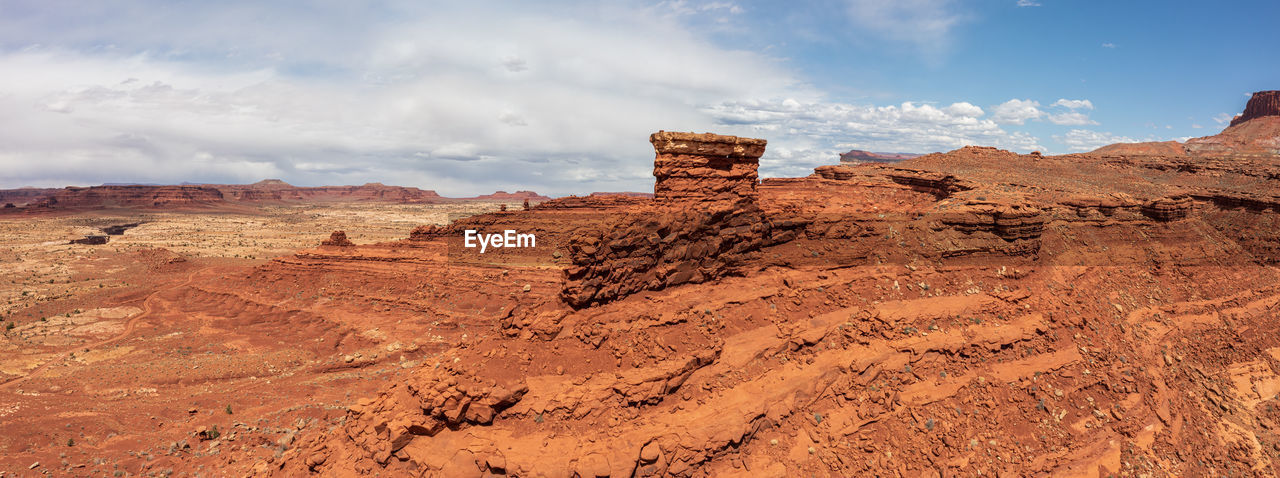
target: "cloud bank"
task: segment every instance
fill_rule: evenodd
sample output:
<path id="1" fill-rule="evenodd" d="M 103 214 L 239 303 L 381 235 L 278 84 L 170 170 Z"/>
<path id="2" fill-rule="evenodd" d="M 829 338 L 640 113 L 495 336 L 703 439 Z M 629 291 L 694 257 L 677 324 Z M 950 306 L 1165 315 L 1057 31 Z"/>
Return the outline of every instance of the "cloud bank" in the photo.
<path id="1" fill-rule="evenodd" d="M 337 3 L 315 8 L 272 2 L 224 2 L 174 7 L 160 2 L 105 3 L 9 2 L 8 15 L 0 15 L 0 112 L 0 187 L 86 185 L 108 182 L 251 182 L 272 177 L 303 185 L 379 182 L 435 189 L 446 195 L 469 195 L 500 189 L 532 189 L 555 195 L 607 190 L 648 190 L 652 185 L 649 133 L 662 129 L 760 136 L 771 141 L 760 170 L 765 177 L 803 175 L 851 148 L 929 153 L 977 143 L 1019 150 L 1043 149 L 1035 136 L 1005 128 L 1044 118 L 1059 124 L 1090 124 L 1086 117 L 1061 116 L 1092 108 L 1088 100 L 1059 100 L 1048 114 L 1033 100 L 1011 100 L 988 111 L 969 102 L 952 100 L 946 107 L 920 101 L 881 105 L 834 101 L 787 67 L 786 59 L 723 47 L 688 26 L 750 13 L 736 3 L 679 1 L 660 4 L 501 4 Z M 895 8 L 866 6 L 865 17 L 922 26 L 935 41 L 947 36 L 956 19 L 948 2 L 922 2 L 939 14 L 907 14 Z"/>

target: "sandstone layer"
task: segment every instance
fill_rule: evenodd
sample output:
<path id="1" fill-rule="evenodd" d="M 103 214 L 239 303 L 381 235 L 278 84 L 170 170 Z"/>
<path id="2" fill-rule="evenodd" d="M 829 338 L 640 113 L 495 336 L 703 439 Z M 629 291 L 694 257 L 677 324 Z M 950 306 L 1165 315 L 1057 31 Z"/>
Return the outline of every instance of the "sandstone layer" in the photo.
<path id="1" fill-rule="evenodd" d="M 766 140 L 721 135 L 671 132 L 659 132 L 649 136 L 658 157 L 654 160 L 655 196 L 659 201 L 692 201 L 734 203 L 743 200 L 753 201 L 756 195 L 758 159 L 765 150 Z"/>

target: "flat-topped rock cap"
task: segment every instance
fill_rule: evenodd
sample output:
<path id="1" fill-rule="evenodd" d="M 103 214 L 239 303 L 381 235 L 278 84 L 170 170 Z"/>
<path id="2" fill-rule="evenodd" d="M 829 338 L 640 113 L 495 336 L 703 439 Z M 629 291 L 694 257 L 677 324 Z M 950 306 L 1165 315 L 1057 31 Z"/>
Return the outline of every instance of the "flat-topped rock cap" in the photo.
<path id="1" fill-rule="evenodd" d="M 677 132 L 658 131 L 650 136 L 650 141 L 653 145 L 657 154 L 680 154 L 714 156 L 727 156 L 749 158 L 757 158 L 762 155 L 767 144 L 767 140 L 709 133 Z"/>
<path id="2" fill-rule="evenodd" d="M 1237 116 L 1231 121 L 1230 125 L 1233 126 L 1256 118 L 1268 116 L 1280 116 L 1280 90 L 1255 91 L 1247 103 L 1244 112 Z"/>

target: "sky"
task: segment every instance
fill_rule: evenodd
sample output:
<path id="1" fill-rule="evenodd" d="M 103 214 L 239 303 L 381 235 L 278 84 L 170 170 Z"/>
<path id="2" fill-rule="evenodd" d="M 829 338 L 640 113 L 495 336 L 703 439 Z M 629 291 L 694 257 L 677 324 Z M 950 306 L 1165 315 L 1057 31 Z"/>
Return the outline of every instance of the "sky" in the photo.
<path id="1" fill-rule="evenodd" d="M 1250 92 L 1280 88 L 1280 35 L 1272 23 L 1280 16 L 1280 2 L 1017 0 L 822 0 L 807 2 L 723 0 L 489 2 L 351 1 L 0 0 L 0 188 L 84 186 L 106 183 L 249 183 L 272 177 L 302 186 L 380 183 L 433 189 L 447 196 L 468 196 L 500 190 L 533 190 L 554 196 L 605 191 L 651 191 L 653 150 L 647 135 L 658 130 L 711 132 L 768 139 L 759 170 L 764 177 L 803 176 L 851 149 L 924 153 L 977 145 L 1051 154 L 1086 151 L 1115 142 L 1178 140 L 1218 133 L 1243 108 Z"/>

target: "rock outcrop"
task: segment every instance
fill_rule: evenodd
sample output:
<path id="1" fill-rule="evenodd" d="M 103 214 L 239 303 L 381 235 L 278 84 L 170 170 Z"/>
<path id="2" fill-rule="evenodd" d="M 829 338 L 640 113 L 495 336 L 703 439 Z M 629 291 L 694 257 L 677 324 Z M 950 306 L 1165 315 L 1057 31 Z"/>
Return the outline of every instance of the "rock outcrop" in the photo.
<path id="1" fill-rule="evenodd" d="M 650 140 L 656 152 L 654 164 L 655 196 L 659 202 L 683 202 L 687 201 L 733 203 L 744 200 L 753 202 L 757 198 L 758 161 L 768 143 L 764 139 L 743 138 L 732 136 L 661 131 L 651 135 Z"/>
<path id="2" fill-rule="evenodd" d="M 93 245 L 100 245 L 108 243 L 108 237 L 104 235 L 88 235 L 83 238 L 70 240 L 70 244 Z"/>
<path id="3" fill-rule="evenodd" d="M 1258 118 L 1268 116 L 1280 116 L 1280 90 L 1256 91 L 1247 103 L 1243 113 L 1232 119 L 1229 126 L 1234 126 Z"/>
<path id="4" fill-rule="evenodd" d="M 894 163 L 921 156 L 921 154 L 905 153 L 879 153 L 860 150 L 852 150 L 848 152 L 840 154 L 840 162 L 857 164 L 862 163 Z"/>
<path id="5" fill-rule="evenodd" d="M 1247 103 L 1242 114 L 1236 116 L 1223 131 L 1215 135 L 1189 139 L 1184 144 L 1174 141 L 1135 143 L 1121 143 L 1104 146 L 1093 151 L 1094 154 L 1140 156 L 1185 156 L 1198 157 L 1253 156 L 1269 156 L 1280 155 L 1280 90 L 1256 91 Z"/>
<path id="6" fill-rule="evenodd" d="M 346 231 L 338 230 L 332 232 L 330 238 L 321 242 L 321 246 L 334 246 L 338 247 L 353 246 L 354 244 L 347 239 L 345 232 Z"/>
<path id="7" fill-rule="evenodd" d="M 514 193 L 509 193 L 505 191 L 496 191 L 495 193 L 476 196 L 468 199 L 474 200 L 491 201 L 546 201 L 551 198 L 541 195 L 533 191 L 521 190 Z"/>
<path id="8" fill-rule="evenodd" d="M 1141 211 L 1144 215 L 1158 221 L 1165 222 L 1173 221 L 1187 218 L 1194 209 L 1194 203 L 1190 195 L 1184 194 L 1179 194 L 1160 198 L 1148 202 L 1142 206 Z"/>
<path id="9" fill-rule="evenodd" d="M 574 307 L 606 302 L 644 290 L 656 290 L 687 283 L 698 283 L 738 273 L 755 259 L 755 255 L 771 236 L 771 227 L 755 205 L 740 207 L 723 207 L 713 210 L 666 208 L 622 216 L 606 227 L 585 231 L 571 239 L 568 248 L 574 266 L 566 270 L 566 285 L 560 297 Z"/>
<path id="10" fill-rule="evenodd" d="M 766 140 L 707 134 L 660 132 L 650 136 L 656 155 L 654 162 L 655 188 L 654 210 L 617 217 L 603 226 L 582 231 L 571 238 L 567 247 L 574 267 L 566 270 L 566 284 L 560 297 L 573 307 L 608 302 L 642 290 L 655 290 L 687 283 L 698 283 L 737 273 L 770 238 L 771 226 L 756 203 L 758 158 L 764 153 Z"/>

